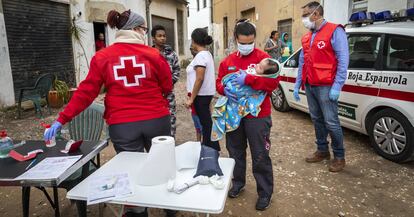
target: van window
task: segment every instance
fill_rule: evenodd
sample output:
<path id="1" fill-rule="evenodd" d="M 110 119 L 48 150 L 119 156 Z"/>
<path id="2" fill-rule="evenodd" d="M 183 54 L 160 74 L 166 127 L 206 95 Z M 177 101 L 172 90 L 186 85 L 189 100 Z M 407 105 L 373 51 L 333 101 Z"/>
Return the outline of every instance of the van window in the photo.
<path id="1" fill-rule="evenodd" d="M 301 50 L 300 48 L 297 53 L 296 51 L 295 55 L 294 53 L 285 63 L 284 66 L 286 68 L 298 68 L 299 64 L 299 58 Z"/>
<path id="2" fill-rule="evenodd" d="M 350 56 L 349 67 L 351 69 L 374 69 L 378 56 L 380 47 L 381 39 L 380 35 L 349 35 L 348 39 Z"/>
<path id="3" fill-rule="evenodd" d="M 389 36 L 387 41 L 385 45 L 385 50 L 386 48 L 385 55 L 384 68 L 385 70 L 404 71 L 414 71 L 414 37 L 394 36 Z"/>

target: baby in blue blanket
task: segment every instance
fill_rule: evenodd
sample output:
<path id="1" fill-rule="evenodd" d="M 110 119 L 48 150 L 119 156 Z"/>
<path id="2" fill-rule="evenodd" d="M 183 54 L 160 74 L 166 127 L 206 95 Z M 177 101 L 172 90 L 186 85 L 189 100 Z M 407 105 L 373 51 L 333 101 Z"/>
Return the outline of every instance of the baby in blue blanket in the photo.
<path id="1" fill-rule="evenodd" d="M 236 96 L 237 100 L 229 100 L 229 98 L 225 96 L 221 96 L 215 104 L 212 116 L 213 122 L 211 138 L 212 141 L 217 141 L 222 139 L 226 132 L 230 132 L 236 130 L 239 126 L 242 118 L 249 114 L 257 117 L 260 112 L 260 106 L 265 98 L 266 96 L 266 92 L 252 89 L 251 87 L 246 85 L 240 86 L 236 85 L 232 82 L 240 75 L 243 70 L 239 72 L 229 74 L 222 78 L 222 82 L 226 89 Z M 254 67 L 250 67 L 244 72 L 257 76 L 263 76 L 272 78 L 276 78 L 279 74 L 280 66 L 279 62 L 270 58 L 265 58 Z"/>

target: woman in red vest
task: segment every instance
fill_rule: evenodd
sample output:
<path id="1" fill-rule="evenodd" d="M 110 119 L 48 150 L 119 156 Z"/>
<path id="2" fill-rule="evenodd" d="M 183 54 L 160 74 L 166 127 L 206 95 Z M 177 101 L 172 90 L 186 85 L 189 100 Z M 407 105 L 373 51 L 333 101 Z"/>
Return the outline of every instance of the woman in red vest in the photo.
<path id="1" fill-rule="evenodd" d="M 170 115 L 167 101 L 165 97 L 172 91 L 172 77 L 170 68 L 164 57 L 155 49 L 145 45 L 148 28 L 143 17 L 131 11 L 126 11 L 122 13 L 113 10 L 108 13 L 107 23 L 112 28 L 117 28 L 114 44 L 97 52 L 91 61 L 89 72 L 85 80 L 81 82 L 77 90 L 69 103 L 52 126 L 45 134 L 45 140 L 52 138 L 61 127 L 89 106 L 98 95 L 103 84 L 107 91 L 105 98 L 105 110 L 104 117 L 109 127 L 109 133 L 116 152 L 128 151 L 142 152 L 151 146 L 151 139 L 157 136 L 170 135 Z M 126 216 L 147 216 L 147 211 L 139 207 L 134 207 L 127 211 Z"/>
<path id="2" fill-rule="evenodd" d="M 273 176 L 272 163 L 269 156 L 270 144 L 270 129 L 272 125 L 270 95 L 274 89 L 278 86 L 278 79 L 255 76 L 242 73 L 237 80 L 238 85 L 249 85 L 252 89 L 266 91 L 267 95 L 261 106 L 261 110 L 257 118 L 250 115 L 242 119 L 239 127 L 234 131 L 226 133 L 226 146 L 229 152 L 231 158 L 235 159 L 236 163 L 233 174 L 232 187 L 228 194 L 229 197 L 234 198 L 239 196 L 246 183 L 246 155 L 247 141 L 249 141 L 250 150 L 252 155 L 253 173 L 256 180 L 258 194 L 259 196 L 256 205 L 256 210 L 265 210 L 270 204 L 273 191 Z M 237 22 L 235 27 L 234 34 L 239 50 L 231 54 L 220 63 L 218 77 L 216 81 L 216 87 L 219 94 L 227 96 L 231 100 L 238 100 L 229 90 L 225 89 L 222 83 L 222 79 L 225 75 L 247 69 L 248 67 L 259 63 L 262 59 L 271 57 L 262 50 L 255 48 L 256 30 L 254 25 L 247 20 L 243 19 Z"/>

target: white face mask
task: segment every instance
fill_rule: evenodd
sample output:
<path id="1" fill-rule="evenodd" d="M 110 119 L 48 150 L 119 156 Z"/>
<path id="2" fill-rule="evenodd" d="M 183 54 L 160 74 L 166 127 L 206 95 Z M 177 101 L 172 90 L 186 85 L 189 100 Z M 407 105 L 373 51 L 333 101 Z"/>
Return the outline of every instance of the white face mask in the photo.
<path id="1" fill-rule="evenodd" d="M 238 47 L 238 50 L 242 56 L 246 56 L 250 54 L 252 52 L 253 52 L 255 45 L 254 43 L 250 44 L 243 44 L 237 43 Z"/>
<path id="2" fill-rule="evenodd" d="M 315 21 L 312 22 L 310 19 L 310 16 L 302 18 L 303 25 L 305 26 L 305 28 L 312 30 L 310 29 L 315 29 Z"/>

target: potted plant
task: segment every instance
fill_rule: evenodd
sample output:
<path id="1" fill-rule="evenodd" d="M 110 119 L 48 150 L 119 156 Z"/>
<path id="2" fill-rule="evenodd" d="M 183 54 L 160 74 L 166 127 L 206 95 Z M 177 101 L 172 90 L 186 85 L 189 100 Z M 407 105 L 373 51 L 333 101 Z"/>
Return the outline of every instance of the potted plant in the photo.
<path id="1" fill-rule="evenodd" d="M 66 82 L 61 80 L 55 79 L 53 83 L 52 90 L 49 91 L 48 99 L 50 107 L 55 108 L 59 108 L 63 106 L 65 102 L 66 103 L 67 103 L 69 98 L 69 88 Z"/>

